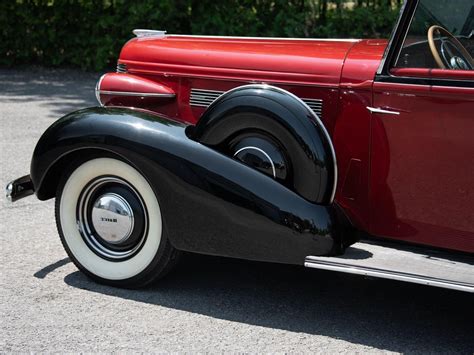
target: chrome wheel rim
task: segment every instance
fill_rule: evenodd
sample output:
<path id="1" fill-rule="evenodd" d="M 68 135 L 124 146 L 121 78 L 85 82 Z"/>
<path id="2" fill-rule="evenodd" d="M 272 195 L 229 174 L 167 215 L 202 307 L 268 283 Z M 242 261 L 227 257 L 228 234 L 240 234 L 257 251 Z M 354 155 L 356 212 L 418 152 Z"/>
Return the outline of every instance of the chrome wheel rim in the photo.
<path id="1" fill-rule="evenodd" d="M 122 179 L 112 176 L 104 176 L 91 181 L 81 192 L 77 206 L 76 217 L 77 225 L 80 233 L 87 245 L 94 253 L 107 260 L 120 261 L 130 258 L 138 252 L 146 239 L 148 224 L 148 215 L 142 198 L 132 185 Z"/>
<path id="2" fill-rule="evenodd" d="M 280 145 L 272 139 L 262 134 L 250 132 L 239 136 L 230 141 L 229 146 L 229 152 L 233 158 L 265 174 L 285 184 L 289 177 L 289 166 L 288 161 Z"/>
<path id="3" fill-rule="evenodd" d="M 246 146 L 237 150 L 234 154 L 233 158 L 238 160 L 245 161 L 245 158 L 240 157 L 244 155 L 241 153 L 250 153 L 254 156 L 259 158 L 261 162 L 265 163 L 271 168 L 271 175 L 275 180 L 276 178 L 276 171 L 275 166 L 270 156 L 262 149 L 257 147 L 251 146 Z M 260 163 L 260 166 L 264 164 Z"/>

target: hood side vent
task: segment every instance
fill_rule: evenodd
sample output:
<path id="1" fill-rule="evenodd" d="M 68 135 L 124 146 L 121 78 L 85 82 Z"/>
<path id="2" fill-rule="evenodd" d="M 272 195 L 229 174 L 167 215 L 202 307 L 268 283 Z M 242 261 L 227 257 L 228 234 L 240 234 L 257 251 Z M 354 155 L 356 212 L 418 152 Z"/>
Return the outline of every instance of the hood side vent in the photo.
<path id="1" fill-rule="evenodd" d="M 126 73 L 128 72 L 126 64 L 120 63 L 118 63 L 116 68 L 116 72 L 119 73 Z"/>
<path id="2" fill-rule="evenodd" d="M 322 117 L 323 105 L 323 100 L 321 99 L 316 99 L 302 98 L 302 101 L 306 103 L 311 109 L 313 112 L 317 114 L 320 118 Z"/>
<path id="3" fill-rule="evenodd" d="M 218 91 L 212 90 L 198 89 L 192 88 L 190 96 L 190 106 L 202 107 L 206 108 L 210 106 L 218 97 L 225 93 L 225 91 Z M 302 98 L 302 100 L 309 106 L 312 111 L 318 115 L 318 117 L 322 117 L 323 105 L 323 99 L 316 99 Z"/>
<path id="4" fill-rule="evenodd" d="M 224 91 L 219 91 L 199 89 L 193 89 L 195 88 L 191 89 L 190 101 L 190 105 L 193 106 L 204 107 L 206 108 L 220 96 L 226 92 Z"/>

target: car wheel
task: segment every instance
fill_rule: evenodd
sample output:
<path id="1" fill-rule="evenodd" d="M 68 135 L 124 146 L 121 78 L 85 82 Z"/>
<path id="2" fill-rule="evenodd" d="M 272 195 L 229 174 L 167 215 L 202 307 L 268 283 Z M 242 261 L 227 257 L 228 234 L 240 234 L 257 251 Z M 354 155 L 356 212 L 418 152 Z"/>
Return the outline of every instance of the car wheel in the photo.
<path id="1" fill-rule="evenodd" d="M 169 242 L 163 224 L 159 201 L 150 185 L 144 176 L 129 164 L 117 159 L 101 157 L 75 164 L 59 185 L 56 196 L 56 221 L 60 237 L 64 247 L 70 258 L 80 270 L 98 282 L 120 287 L 131 288 L 141 287 L 165 275 L 178 260 L 178 252 Z"/>

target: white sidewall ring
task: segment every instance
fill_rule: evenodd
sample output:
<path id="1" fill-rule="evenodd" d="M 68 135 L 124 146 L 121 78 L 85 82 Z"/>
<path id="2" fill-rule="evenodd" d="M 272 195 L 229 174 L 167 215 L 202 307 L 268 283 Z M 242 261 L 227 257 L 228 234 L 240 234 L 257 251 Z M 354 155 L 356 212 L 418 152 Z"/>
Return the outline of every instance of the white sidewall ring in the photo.
<path id="1" fill-rule="evenodd" d="M 60 200 L 59 213 L 63 237 L 70 251 L 81 265 L 87 270 L 98 277 L 110 280 L 124 280 L 136 276 L 151 264 L 157 253 L 160 245 L 162 233 L 162 223 L 160 207 L 153 190 L 146 180 L 136 169 L 121 161 L 109 158 L 98 158 L 86 162 L 79 166 L 71 175 L 64 186 Z M 93 252 L 83 239 L 78 229 L 76 215 L 77 204 L 81 193 L 88 183 L 99 176 L 104 175 L 117 176 L 127 181 L 141 196 L 148 212 L 149 221 L 146 239 L 140 251 L 132 257 L 123 261 L 110 261 L 102 258 Z"/>

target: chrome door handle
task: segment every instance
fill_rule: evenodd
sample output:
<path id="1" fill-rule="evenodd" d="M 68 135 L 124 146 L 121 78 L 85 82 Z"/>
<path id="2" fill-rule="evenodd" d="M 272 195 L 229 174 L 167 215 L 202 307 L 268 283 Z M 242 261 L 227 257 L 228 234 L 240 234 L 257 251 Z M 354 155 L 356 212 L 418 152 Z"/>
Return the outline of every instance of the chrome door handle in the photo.
<path id="1" fill-rule="evenodd" d="M 400 115 L 400 112 L 385 110 L 380 108 L 368 107 L 366 108 L 372 113 L 388 114 L 391 115 Z"/>

